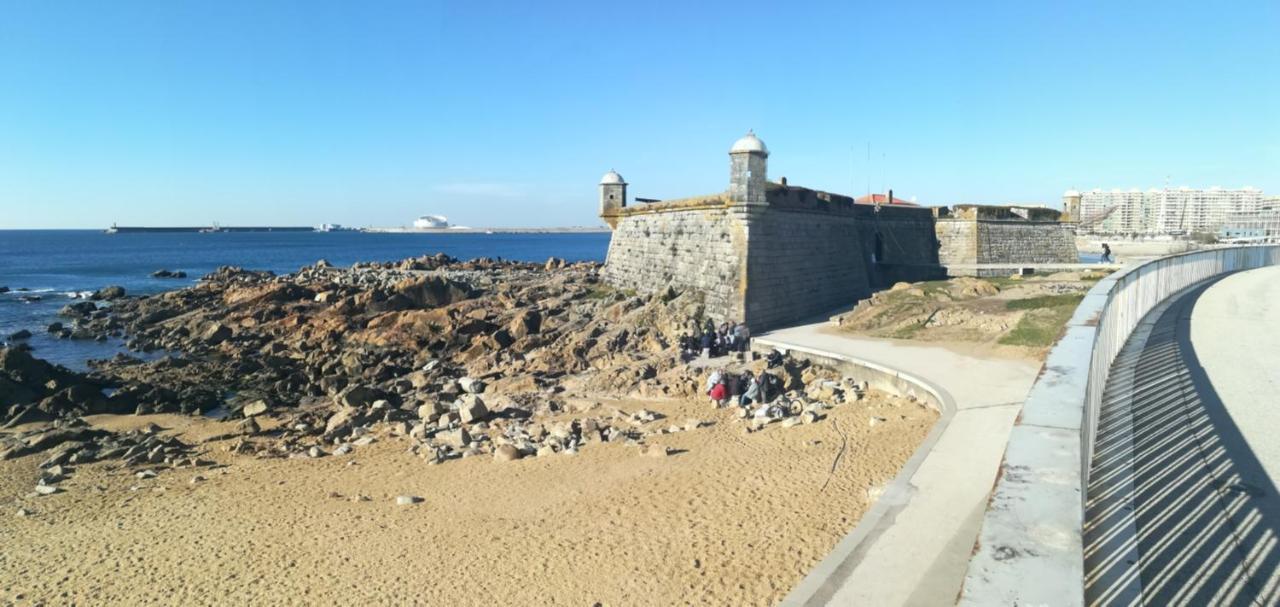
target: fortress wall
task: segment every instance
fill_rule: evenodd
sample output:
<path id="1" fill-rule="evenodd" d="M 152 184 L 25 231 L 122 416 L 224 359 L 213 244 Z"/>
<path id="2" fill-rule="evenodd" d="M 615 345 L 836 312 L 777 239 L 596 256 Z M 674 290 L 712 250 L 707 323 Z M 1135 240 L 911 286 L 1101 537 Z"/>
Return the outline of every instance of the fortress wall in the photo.
<path id="1" fill-rule="evenodd" d="M 1079 263 L 1079 256 L 1075 241 L 1073 224 L 1056 222 L 977 221 L 978 242 L 977 253 L 978 263 Z"/>
<path id="2" fill-rule="evenodd" d="M 912 282 L 945 277 L 943 270 L 938 264 L 938 245 L 935 223 L 931 210 L 918 207 L 893 207 L 883 206 L 877 211 L 872 205 L 859 205 L 857 209 L 858 225 L 862 242 L 864 257 L 869 263 L 876 250 L 877 236 L 880 242 L 880 253 L 871 282 L 873 287 L 886 287 L 900 281 Z"/>
<path id="3" fill-rule="evenodd" d="M 969 265 L 978 263 L 978 234 L 977 221 L 938 219 L 936 225 L 936 234 L 940 245 L 938 255 L 940 264 L 945 265 Z"/>
<path id="4" fill-rule="evenodd" d="M 747 269 L 746 316 L 747 323 L 756 331 L 806 319 L 858 301 L 869 296 L 871 287 L 856 218 L 850 213 L 818 212 L 778 207 L 772 204 L 758 216 L 751 219 L 749 233 L 749 253 Z"/>
<path id="5" fill-rule="evenodd" d="M 652 293 L 673 285 L 677 290 L 694 289 L 703 294 L 707 314 L 719 320 L 743 318 L 742 285 L 745 279 L 746 235 L 744 224 L 722 205 L 708 205 L 707 208 L 665 209 L 660 212 L 635 212 L 621 215 L 612 234 L 603 275 L 609 285 L 642 293 Z"/>

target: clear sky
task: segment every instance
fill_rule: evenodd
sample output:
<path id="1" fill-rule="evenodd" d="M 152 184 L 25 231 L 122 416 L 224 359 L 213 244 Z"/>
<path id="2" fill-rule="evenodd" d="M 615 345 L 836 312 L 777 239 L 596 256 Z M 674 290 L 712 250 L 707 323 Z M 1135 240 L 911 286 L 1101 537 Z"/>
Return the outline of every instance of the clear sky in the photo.
<path id="1" fill-rule="evenodd" d="M 633 196 L 664 198 L 722 191 L 727 184 L 729 145 L 752 127 L 771 147 L 770 178 L 785 176 L 794 184 L 854 194 L 891 187 L 897 195 L 929 204 L 1058 202 L 1065 188 L 1251 185 L 1280 195 L 1280 1 L 1223 2 L 828 2 L 534 2 L 110 1 L 0 0 L 0 228 L 199 224 L 403 225 L 422 213 L 444 214 L 457 224 L 487 226 L 596 224 L 596 182 L 611 167 L 629 180 Z"/>

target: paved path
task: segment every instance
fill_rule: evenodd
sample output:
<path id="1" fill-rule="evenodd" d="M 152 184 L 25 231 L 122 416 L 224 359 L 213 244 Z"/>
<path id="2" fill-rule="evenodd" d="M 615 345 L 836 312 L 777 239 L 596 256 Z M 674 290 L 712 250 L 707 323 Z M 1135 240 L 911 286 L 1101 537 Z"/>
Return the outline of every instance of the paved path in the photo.
<path id="1" fill-rule="evenodd" d="M 1274 482 L 1280 463 L 1276 440 L 1280 423 L 1280 268 L 1263 268 L 1209 281 L 1169 300 L 1149 314 L 1118 356 L 1106 388 L 1090 478 L 1085 534 L 1086 597 L 1090 604 L 1227 605 L 1280 605 L 1280 501 Z"/>
<path id="2" fill-rule="evenodd" d="M 1191 317 L 1191 344 L 1207 376 L 1251 450 L 1271 480 L 1280 479 L 1280 343 L 1280 267 L 1269 267 L 1240 273 L 1227 277 L 1206 291 L 1196 304 Z"/>
<path id="3" fill-rule="evenodd" d="M 948 392 L 957 410 L 922 448 L 929 449 L 914 470 L 904 470 L 903 489 L 893 496 L 894 488 L 888 489 L 880 501 L 898 500 L 884 516 L 868 516 L 792 593 L 783 604 L 800 605 L 947 605 L 955 603 L 1013 422 L 1040 366 L 1030 361 L 977 358 L 923 343 L 860 338 L 837 332 L 824 322 L 766 333 L 755 340 L 759 343 L 798 346 L 852 357 L 906 372 Z"/>

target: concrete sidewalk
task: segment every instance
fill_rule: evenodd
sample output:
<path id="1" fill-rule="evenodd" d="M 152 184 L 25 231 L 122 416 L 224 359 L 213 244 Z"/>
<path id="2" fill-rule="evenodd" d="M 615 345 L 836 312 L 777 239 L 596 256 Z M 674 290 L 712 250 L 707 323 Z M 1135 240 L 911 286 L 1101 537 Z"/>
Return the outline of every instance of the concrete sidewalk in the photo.
<path id="1" fill-rule="evenodd" d="M 1280 267 L 1268 267 L 1238 273 L 1223 279 L 1207 290 L 1196 303 L 1190 319 L 1190 341 L 1207 377 L 1253 453 L 1274 484 L 1280 484 L 1280 444 L 1275 435 L 1280 426 L 1280 406 L 1276 403 L 1280 390 Z"/>
<path id="2" fill-rule="evenodd" d="M 919 453 L 880 499 L 892 507 L 872 509 L 846 539 L 789 594 L 784 605 L 944 605 L 955 604 L 1011 427 L 1041 366 L 1031 361 L 979 358 L 924 343 L 861 338 L 841 333 L 823 322 L 774 331 L 755 338 L 757 344 L 818 350 L 857 359 L 906 372 L 948 393 L 955 409 L 949 420 L 944 416 Z"/>

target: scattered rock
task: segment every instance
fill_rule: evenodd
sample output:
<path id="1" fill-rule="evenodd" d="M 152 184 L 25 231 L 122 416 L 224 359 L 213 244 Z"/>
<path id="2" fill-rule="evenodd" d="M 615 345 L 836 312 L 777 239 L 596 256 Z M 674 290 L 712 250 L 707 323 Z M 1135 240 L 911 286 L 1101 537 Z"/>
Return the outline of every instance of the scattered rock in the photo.
<path id="1" fill-rule="evenodd" d="M 317 458 L 321 457 L 325 455 L 324 451 L 317 446 L 313 446 L 308 449 L 307 453 L 308 457 L 313 458 Z"/>
<path id="2" fill-rule="evenodd" d="M 465 428 L 457 428 L 455 429 L 442 431 L 436 434 L 436 439 L 443 444 L 460 449 L 465 447 L 471 442 L 471 437 Z"/>
<path id="3" fill-rule="evenodd" d="M 640 446 L 640 454 L 645 456 L 654 457 L 665 457 L 671 454 L 670 450 L 666 445 L 645 444 Z"/>
<path id="4" fill-rule="evenodd" d="M 37 484 L 35 488 L 35 493 L 42 496 L 52 495 L 61 492 L 61 488 L 54 485 L 48 485 L 41 483 L 43 484 Z"/>
<path id="5" fill-rule="evenodd" d="M 400 506 L 413 505 L 424 501 L 423 498 L 416 496 L 403 495 L 395 497 L 396 504 Z"/>
<path id="6" fill-rule="evenodd" d="M 519 449 L 512 445 L 501 445 L 494 450 L 494 458 L 499 461 L 511 461 L 519 459 L 523 457 L 522 453 Z"/>
<path id="7" fill-rule="evenodd" d="M 32 335 L 30 331 L 25 329 L 21 329 L 9 335 L 9 339 L 14 341 L 21 340 L 29 339 Z"/>
<path id="8" fill-rule="evenodd" d="M 477 394 L 466 394 L 459 401 L 459 414 L 461 422 L 469 424 L 483 420 L 488 416 L 489 412 L 483 400 Z"/>
<path id="9" fill-rule="evenodd" d="M 245 405 L 242 409 L 242 414 L 247 418 L 251 418 L 265 413 L 270 409 L 268 402 L 264 399 L 257 399 Z"/>
<path id="10" fill-rule="evenodd" d="M 464 377 L 458 380 L 458 386 L 464 391 L 471 394 L 478 394 L 483 392 L 486 386 L 484 382 L 478 379 L 474 379 L 469 377 Z"/>
<path id="11" fill-rule="evenodd" d="M 158 474 L 153 470 L 149 469 L 145 469 L 139 471 L 135 473 L 135 477 L 139 479 L 148 479 L 155 478 Z"/>

